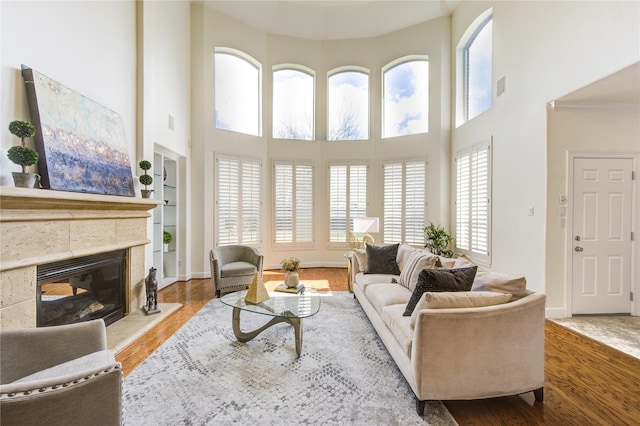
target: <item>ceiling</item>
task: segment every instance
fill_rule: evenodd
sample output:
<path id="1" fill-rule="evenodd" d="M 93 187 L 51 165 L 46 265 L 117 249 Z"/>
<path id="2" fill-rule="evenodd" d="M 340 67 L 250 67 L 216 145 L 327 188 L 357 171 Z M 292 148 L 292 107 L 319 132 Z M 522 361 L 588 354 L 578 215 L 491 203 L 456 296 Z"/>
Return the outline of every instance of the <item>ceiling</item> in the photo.
<path id="1" fill-rule="evenodd" d="M 239 1 L 203 0 L 207 7 L 269 33 L 318 40 L 327 40 L 372 37 L 388 33 L 439 17 L 450 15 L 460 1 L 456 0 L 416 0 L 410 1 L 398 0 L 394 1 L 388 0 L 329 0 L 319 1 L 315 0 Z"/>
<path id="2" fill-rule="evenodd" d="M 640 63 L 636 63 L 613 74 L 560 98 L 553 102 L 554 108 L 562 107 L 567 108 L 571 107 L 629 109 L 638 109 L 640 106 Z"/>

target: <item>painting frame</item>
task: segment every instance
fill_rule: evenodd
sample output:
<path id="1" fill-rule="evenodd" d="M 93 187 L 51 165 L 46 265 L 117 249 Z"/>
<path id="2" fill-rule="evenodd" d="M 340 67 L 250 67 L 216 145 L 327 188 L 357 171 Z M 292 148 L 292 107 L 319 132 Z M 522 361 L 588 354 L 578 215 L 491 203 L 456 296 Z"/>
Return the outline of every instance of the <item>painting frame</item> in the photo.
<path id="1" fill-rule="evenodd" d="M 34 140 L 39 157 L 38 165 L 42 187 L 53 190 L 133 197 L 135 194 L 133 177 L 123 121 L 121 115 L 29 67 L 22 65 L 22 75 L 25 82 L 27 97 L 31 119 L 36 129 Z"/>

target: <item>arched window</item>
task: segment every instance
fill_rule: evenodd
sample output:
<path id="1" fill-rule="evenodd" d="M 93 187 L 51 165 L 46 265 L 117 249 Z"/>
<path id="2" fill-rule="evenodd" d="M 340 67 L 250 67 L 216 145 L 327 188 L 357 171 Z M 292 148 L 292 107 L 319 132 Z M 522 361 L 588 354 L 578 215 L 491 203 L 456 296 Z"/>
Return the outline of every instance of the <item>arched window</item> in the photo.
<path id="1" fill-rule="evenodd" d="M 462 51 L 458 59 L 458 66 L 463 68 L 457 74 L 462 77 L 462 84 L 458 84 L 458 89 L 463 91 L 464 121 L 470 120 L 492 107 L 492 10 L 490 9 L 477 18 L 468 29 L 461 41 Z"/>
<path id="2" fill-rule="evenodd" d="M 383 68 L 383 114 L 382 137 L 384 138 L 428 132 L 429 123 L 428 118 L 429 94 L 428 90 L 429 82 L 429 67 L 428 58 L 424 56 L 412 56 L 400 59 L 389 64 Z"/>
<path id="3" fill-rule="evenodd" d="M 261 65 L 251 57 L 237 50 L 226 48 L 215 48 L 215 128 L 238 132 L 257 136 L 261 136 Z"/>
<path id="4" fill-rule="evenodd" d="M 328 80 L 328 140 L 360 140 L 369 138 L 369 76 L 367 71 L 350 69 L 338 71 L 329 75 Z"/>
<path id="5" fill-rule="evenodd" d="M 273 137 L 284 139 L 314 140 L 314 76 L 312 70 L 304 71 L 287 67 L 273 70 Z"/>

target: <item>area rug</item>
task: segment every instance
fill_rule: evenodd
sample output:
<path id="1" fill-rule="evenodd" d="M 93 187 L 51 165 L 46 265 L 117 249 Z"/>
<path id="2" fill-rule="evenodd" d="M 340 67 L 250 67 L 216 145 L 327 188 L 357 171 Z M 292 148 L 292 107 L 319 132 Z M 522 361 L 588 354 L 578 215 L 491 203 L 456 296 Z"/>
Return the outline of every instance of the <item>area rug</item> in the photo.
<path id="1" fill-rule="evenodd" d="M 123 420 L 125 425 L 259 425 L 456 425 L 455 421 L 441 402 L 428 402 L 424 417 L 417 416 L 414 395 L 355 299 L 349 293 L 334 293 L 322 296 L 321 312 L 303 321 L 303 343 L 301 357 L 296 357 L 293 327 L 284 323 L 276 324 L 248 343 L 239 343 L 232 332 L 231 323 L 232 309 L 215 298 L 179 330 L 125 379 L 123 387 Z M 258 314 L 241 312 L 241 326 L 244 331 L 254 330 L 271 318 Z"/>

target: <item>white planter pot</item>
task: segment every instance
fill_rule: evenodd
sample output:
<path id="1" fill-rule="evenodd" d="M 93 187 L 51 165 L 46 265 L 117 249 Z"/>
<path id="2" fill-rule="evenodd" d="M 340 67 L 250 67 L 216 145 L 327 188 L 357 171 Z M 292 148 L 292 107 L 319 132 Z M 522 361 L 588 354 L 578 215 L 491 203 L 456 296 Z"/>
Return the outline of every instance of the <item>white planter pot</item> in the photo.
<path id="1" fill-rule="evenodd" d="M 290 288 L 296 287 L 299 283 L 299 275 L 297 271 L 289 271 L 287 272 L 286 272 L 284 281 L 286 286 Z"/>

